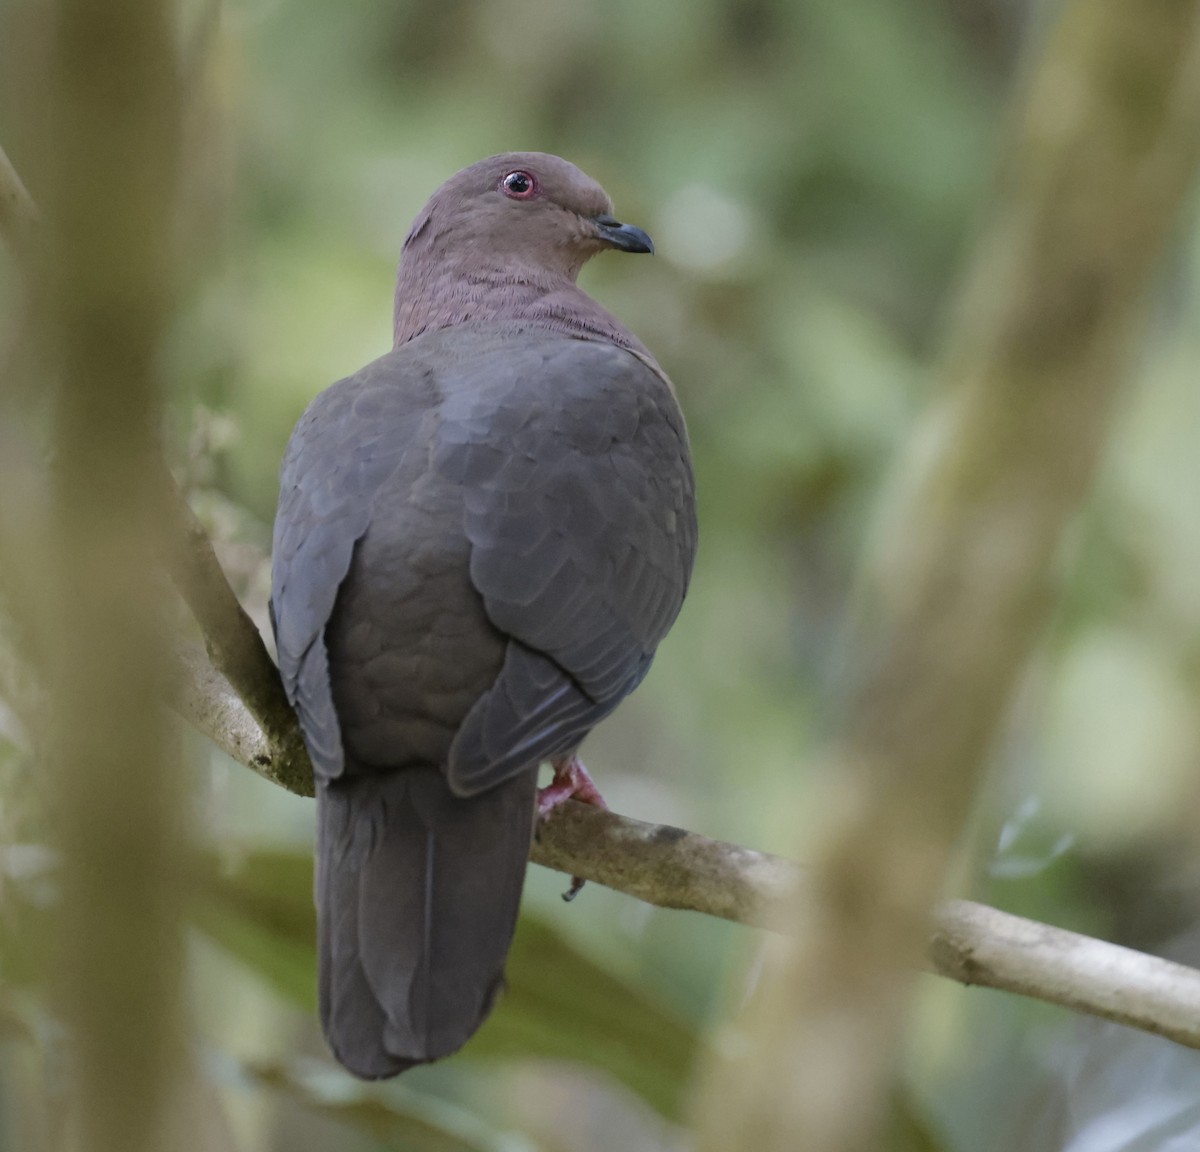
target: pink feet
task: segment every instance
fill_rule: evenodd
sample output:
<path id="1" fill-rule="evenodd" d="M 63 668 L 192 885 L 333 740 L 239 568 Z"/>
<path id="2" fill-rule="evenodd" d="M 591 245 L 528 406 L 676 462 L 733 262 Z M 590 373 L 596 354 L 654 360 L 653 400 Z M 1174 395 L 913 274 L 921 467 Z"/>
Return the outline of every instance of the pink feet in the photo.
<path id="1" fill-rule="evenodd" d="M 551 783 L 544 788 L 538 790 L 537 807 L 538 816 L 544 819 L 565 801 L 573 799 L 607 810 L 608 806 L 582 763 L 575 754 L 553 762 L 554 777 Z"/>
<path id="2" fill-rule="evenodd" d="M 544 788 L 538 790 L 537 803 L 537 812 L 539 819 L 546 819 L 567 800 L 574 799 L 607 811 L 608 806 L 581 761 L 574 754 L 551 763 L 555 773 L 552 782 Z M 563 895 L 564 901 L 571 902 L 584 885 L 584 878 L 572 877 L 571 885 Z"/>

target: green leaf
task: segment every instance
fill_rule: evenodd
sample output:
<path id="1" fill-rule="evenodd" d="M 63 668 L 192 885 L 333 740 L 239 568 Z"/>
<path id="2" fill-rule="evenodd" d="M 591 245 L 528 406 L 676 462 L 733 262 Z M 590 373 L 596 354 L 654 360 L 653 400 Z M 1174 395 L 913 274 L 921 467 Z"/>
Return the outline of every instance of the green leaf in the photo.
<path id="1" fill-rule="evenodd" d="M 668 1119 L 679 1119 L 699 1042 L 694 1032 L 654 1002 L 643 990 L 599 966 L 545 921 L 527 913 L 521 918 L 507 966 L 508 988 L 496 1011 L 464 1051 L 470 1056 L 538 1057 L 573 1061 L 601 1069 L 625 1083 Z"/>
<path id="2" fill-rule="evenodd" d="M 312 899 L 312 862 L 307 856 L 291 851 L 262 850 L 239 855 L 233 860 L 214 863 L 201 874 L 200 890 L 191 910 L 195 925 L 269 983 L 277 993 L 306 1012 L 316 1012 L 315 954 L 316 920 Z"/>
<path id="3" fill-rule="evenodd" d="M 30 987 L 42 984 L 49 967 L 52 950 L 54 919 L 58 896 L 56 871 L 57 863 L 50 851 L 39 845 L 7 845 L 7 859 L 0 859 L 0 865 L 7 865 L 7 869 L 0 869 L 0 984 L 11 987 Z"/>
<path id="4" fill-rule="evenodd" d="M 940 1152 L 941 1145 L 910 1091 L 902 1087 L 896 1090 L 889 1101 L 887 1118 L 884 1128 L 884 1152 Z"/>

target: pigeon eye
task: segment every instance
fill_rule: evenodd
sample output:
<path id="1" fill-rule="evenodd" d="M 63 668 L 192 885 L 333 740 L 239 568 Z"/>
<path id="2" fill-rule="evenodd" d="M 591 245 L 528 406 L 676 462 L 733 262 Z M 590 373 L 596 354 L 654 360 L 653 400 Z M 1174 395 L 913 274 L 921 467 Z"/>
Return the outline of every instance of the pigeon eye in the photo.
<path id="1" fill-rule="evenodd" d="M 520 200 L 528 200 L 533 198 L 539 193 L 539 187 L 535 177 L 531 173 L 521 170 L 517 170 L 508 173 L 501 179 L 501 190 L 510 198 Z"/>

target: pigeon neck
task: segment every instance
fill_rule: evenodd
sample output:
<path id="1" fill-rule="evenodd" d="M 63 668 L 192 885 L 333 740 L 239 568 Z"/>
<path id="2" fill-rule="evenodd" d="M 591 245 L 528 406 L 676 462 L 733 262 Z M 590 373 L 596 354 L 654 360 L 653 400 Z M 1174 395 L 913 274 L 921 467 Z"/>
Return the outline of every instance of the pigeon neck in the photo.
<path id="1" fill-rule="evenodd" d="M 394 347 L 398 347 L 424 333 L 462 324 L 522 321 L 569 335 L 613 343 L 648 357 L 648 351 L 630 331 L 578 287 L 572 274 L 529 268 L 511 262 L 501 267 L 457 267 L 443 255 L 438 261 L 415 259 L 407 252 L 398 273 L 394 314 Z"/>

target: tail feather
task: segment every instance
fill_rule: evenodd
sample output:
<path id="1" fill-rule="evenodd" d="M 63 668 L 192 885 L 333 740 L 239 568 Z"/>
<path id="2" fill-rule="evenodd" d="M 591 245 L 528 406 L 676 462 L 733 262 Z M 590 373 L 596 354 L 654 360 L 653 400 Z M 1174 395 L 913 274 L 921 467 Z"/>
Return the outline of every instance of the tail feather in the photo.
<path id="1" fill-rule="evenodd" d="M 321 786 L 318 797 L 318 902 L 321 1019 L 329 1044 L 340 1061 L 358 1075 L 373 1079 L 395 1075 L 411 1066 L 444 1057 L 461 1047 L 486 1018 L 503 983 L 503 968 L 515 926 L 533 826 L 537 772 L 530 770 L 470 800 L 454 797 L 439 770 L 421 767 L 368 777 L 346 777 Z"/>

